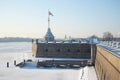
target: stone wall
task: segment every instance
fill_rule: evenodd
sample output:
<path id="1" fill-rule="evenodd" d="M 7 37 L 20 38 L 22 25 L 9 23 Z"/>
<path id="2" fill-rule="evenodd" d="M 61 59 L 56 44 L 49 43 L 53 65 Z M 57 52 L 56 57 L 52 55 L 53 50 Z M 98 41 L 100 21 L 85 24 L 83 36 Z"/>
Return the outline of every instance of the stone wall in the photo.
<path id="1" fill-rule="evenodd" d="M 83 44 L 79 43 L 33 43 L 33 53 L 35 54 L 32 54 L 36 57 L 41 57 L 54 58 L 52 57 L 57 58 L 77 58 L 90 59 L 91 57 L 91 45 L 86 43 L 81 43 Z"/>
<path id="2" fill-rule="evenodd" d="M 95 67 L 97 75 L 99 80 L 120 80 L 120 58 L 114 55 L 109 51 L 108 51 L 100 46 L 97 46 L 96 58 L 95 63 Z"/>
<path id="3" fill-rule="evenodd" d="M 36 56 L 37 48 L 37 43 L 34 43 L 33 41 L 32 46 L 32 50 L 33 56 Z"/>

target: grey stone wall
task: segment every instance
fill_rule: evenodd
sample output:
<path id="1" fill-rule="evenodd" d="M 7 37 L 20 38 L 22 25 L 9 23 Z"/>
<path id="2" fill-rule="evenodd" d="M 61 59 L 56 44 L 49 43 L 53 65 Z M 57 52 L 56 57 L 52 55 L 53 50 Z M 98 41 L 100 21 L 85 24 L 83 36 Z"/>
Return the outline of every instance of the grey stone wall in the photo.
<path id="1" fill-rule="evenodd" d="M 55 58 L 79 58 L 90 59 L 91 55 L 91 45 L 86 43 L 33 43 L 34 46 L 36 45 L 36 49 L 35 47 L 33 47 L 33 53 L 35 57 L 40 57 Z"/>

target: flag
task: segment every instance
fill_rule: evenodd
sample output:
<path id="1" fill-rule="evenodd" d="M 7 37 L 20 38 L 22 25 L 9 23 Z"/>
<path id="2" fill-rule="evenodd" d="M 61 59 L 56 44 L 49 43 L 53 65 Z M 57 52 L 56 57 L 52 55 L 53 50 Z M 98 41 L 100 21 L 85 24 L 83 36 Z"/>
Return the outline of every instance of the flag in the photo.
<path id="1" fill-rule="evenodd" d="M 49 10 L 49 15 L 53 16 L 53 15 Z"/>

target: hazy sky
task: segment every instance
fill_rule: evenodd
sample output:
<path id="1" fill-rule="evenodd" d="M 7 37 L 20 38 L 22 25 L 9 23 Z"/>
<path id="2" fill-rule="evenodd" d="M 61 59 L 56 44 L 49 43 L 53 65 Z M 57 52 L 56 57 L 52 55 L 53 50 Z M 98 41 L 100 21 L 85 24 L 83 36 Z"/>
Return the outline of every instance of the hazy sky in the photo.
<path id="1" fill-rule="evenodd" d="M 64 38 L 65 35 L 73 37 L 87 37 L 94 34 L 98 36 L 102 36 L 103 33 L 107 31 L 109 31 L 115 35 L 116 36 L 119 32 L 120 34 L 120 0 L 0 0 L 0 37 L 5 37 L 3 36 L 10 37 L 31 37 L 40 38 L 44 37 L 48 27 L 48 9 L 52 12 L 54 16 L 53 17 L 51 16 L 51 26 L 52 31 L 56 38 Z"/>

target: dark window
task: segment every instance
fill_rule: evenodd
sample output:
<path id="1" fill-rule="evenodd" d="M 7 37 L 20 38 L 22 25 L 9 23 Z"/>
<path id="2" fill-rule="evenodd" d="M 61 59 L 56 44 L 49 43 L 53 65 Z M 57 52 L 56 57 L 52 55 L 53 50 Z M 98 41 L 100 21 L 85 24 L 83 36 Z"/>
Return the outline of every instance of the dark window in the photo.
<path id="1" fill-rule="evenodd" d="M 57 52 L 60 52 L 60 49 L 57 49 Z"/>
<path id="2" fill-rule="evenodd" d="M 69 52 L 70 52 L 70 49 L 66 50 Z"/>
<path id="3" fill-rule="evenodd" d="M 48 52 L 48 49 L 45 49 L 45 52 Z"/>
<path id="4" fill-rule="evenodd" d="M 79 48 L 78 50 L 77 48 L 77 52 L 80 52 Z"/>
<path id="5" fill-rule="evenodd" d="M 87 49 L 87 52 L 91 52 L 91 49 Z"/>

